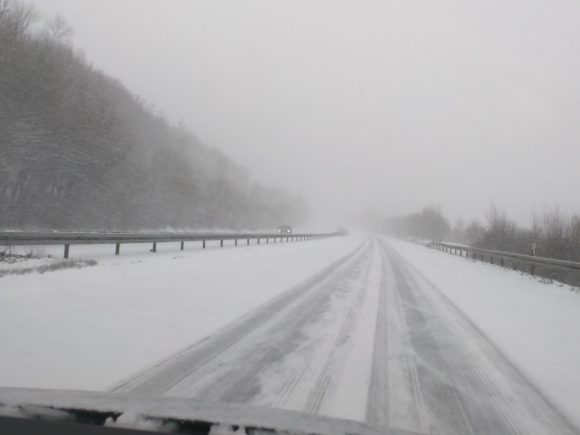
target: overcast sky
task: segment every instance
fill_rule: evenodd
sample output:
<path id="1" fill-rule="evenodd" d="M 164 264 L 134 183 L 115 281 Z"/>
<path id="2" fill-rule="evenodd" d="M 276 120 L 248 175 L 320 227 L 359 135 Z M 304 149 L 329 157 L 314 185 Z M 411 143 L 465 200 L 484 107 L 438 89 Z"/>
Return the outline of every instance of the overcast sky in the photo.
<path id="1" fill-rule="evenodd" d="M 322 215 L 344 216 L 371 207 L 384 214 L 410 213 L 429 203 L 439 203 L 450 219 L 482 217 L 492 201 L 522 223 L 527 223 L 532 212 L 558 203 L 565 212 L 580 211 L 580 2 L 576 0 L 397 0 L 307 1 L 241 0 L 34 0 L 36 7 L 50 14 L 60 12 L 75 29 L 73 41 L 97 67 L 122 80 L 128 88 L 156 106 L 173 122 L 183 121 L 204 143 L 221 149 L 249 170 L 257 181 L 303 194 Z"/>

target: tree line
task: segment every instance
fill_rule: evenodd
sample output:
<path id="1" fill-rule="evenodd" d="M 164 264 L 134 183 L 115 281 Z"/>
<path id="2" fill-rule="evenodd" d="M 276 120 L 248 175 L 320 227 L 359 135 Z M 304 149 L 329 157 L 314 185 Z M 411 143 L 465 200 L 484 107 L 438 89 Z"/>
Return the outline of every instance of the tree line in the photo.
<path id="1" fill-rule="evenodd" d="M 0 228 L 73 230 L 80 229 L 122 230 L 172 228 L 268 228 L 284 223 L 299 223 L 307 215 L 307 205 L 301 197 L 254 183 L 246 170 L 235 163 L 220 151 L 207 146 L 183 126 L 170 125 L 167 120 L 118 81 L 95 68 L 70 43 L 71 29 L 60 16 L 40 27 L 39 14 L 31 7 L 13 0 L 0 0 Z"/>
<path id="2" fill-rule="evenodd" d="M 519 225 L 504 212 L 492 205 L 487 212 L 483 223 L 475 219 L 467 224 L 458 219 L 453 226 L 442 212 L 440 207 L 431 205 L 416 213 L 391 217 L 382 217 L 374 213 L 367 213 L 364 219 L 365 224 L 372 229 L 404 238 L 411 238 L 432 241 L 446 241 L 464 244 L 478 248 L 512 252 L 564 260 L 580 262 L 580 216 L 563 214 L 558 207 L 546 208 L 542 213 L 533 213 L 530 226 L 524 227 Z"/>

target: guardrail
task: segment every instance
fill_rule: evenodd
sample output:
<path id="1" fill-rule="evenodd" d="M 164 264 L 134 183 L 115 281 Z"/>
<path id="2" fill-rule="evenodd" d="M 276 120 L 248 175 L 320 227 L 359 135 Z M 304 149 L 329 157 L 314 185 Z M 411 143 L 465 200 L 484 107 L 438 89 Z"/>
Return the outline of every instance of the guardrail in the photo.
<path id="1" fill-rule="evenodd" d="M 580 263 L 508 252 L 475 248 L 459 245 L 437 242 L 431 242 L 428 246 L 437 250 L 457 255 L 498 265 L 503 267 L 528 273 L 532 275 L 554 280 L 575 286 L 580 286 Z"/>
<path id="2" fill-rule="evenodd" d="M 245 241 L 248 246 L 252 240 L 256 240 L 258 245 L 263 240 L 266 244 L 271 243 L 312 240 L 326 238 L 344 234 L 340 232 L 323 233 L 282 234 L 278 233 L 98 233 L 82 232 L 76 233 L 50 232 L 46 233 L 34 232 L 0 232 L 0 246 L 64 245 L 64 259 L 69 257 L 70 245 L 107 244 L 115 244 L 115 255 L 119 255 L 121 244 L 146 243 L 152 243 L 151 252 L 157 252 L 157 243 L 163 243 L 176 242 L 180 243 L 180 250 L 184 250 L 185 242 L 202 242 L 202 248 L 206 248 L 206 241 L 220 241 L 220 247 L 224 247 L 224 241 L 234 241 L 237 247 L 239 241 Z"/>

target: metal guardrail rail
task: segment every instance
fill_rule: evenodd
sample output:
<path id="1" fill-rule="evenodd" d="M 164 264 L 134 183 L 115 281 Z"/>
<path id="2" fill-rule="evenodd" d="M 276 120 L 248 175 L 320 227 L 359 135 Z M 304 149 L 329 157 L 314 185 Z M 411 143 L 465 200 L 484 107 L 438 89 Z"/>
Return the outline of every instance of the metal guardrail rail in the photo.
<path id="1" fill-rule="evenodd" d="M 431 242 L 428 246 L 436 250 L 466 257 L 474 260 L 478 260 L 528 273 L 532 275 L 554 280 L 575 286 L 580 286 L 580 263 L 575 262 L 521 254 L 516 253 L 476 248 L 460 245 L 438 242 Z"/>
<path id="2" fill-rule="evenodd" d="M 64 245 L 64 259 L 69 258 L 70 245 L 109 244 L 115 244 L 115 255 L 120 255 L 120 244 L 148 243 L 152 244 L 151 252 L 157 252 L 157 243 L 163 243 L 176 242 L 180 243 L 180 249 L 184 250 L 185 242 L 202 242 L 202 247 L 206 248 L 206 241 L 220 241 L 220 247 L 224 246 L 224 241 L 234 241 L 237 247 L 239 241 L 245 241 L 248 246 L 252 240 L 256 240 L 258 245 L 262 241 L 270 243 L 284 242 L 314 240 L 341 235 L 341 232 L 323 233 L 307 233 L 291 234 L 269 233 L 108 233 L 74 232 L 0 232 L 0 246 Z"/>

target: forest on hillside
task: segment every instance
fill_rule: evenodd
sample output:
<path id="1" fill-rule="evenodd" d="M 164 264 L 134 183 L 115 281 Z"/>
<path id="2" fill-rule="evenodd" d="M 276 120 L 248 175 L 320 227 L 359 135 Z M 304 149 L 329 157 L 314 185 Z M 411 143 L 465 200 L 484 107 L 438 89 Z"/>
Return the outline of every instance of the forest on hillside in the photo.
<path id="1" fill-rule="evenodd" d="M 269 228 L 284 223 L 298 224 L 306 217 L 307 207 L 303 199 L 279 190 L 264 187 L 253 182 L 246 170 L 232 161 L 220 151 L 207 146 L 183 126 L 173 126 L 121 83 L 95 68 L 70 43 L 71 30 L 62 18 L 56 18 L 41 26 L 39 15 L 33 8 L 13 0 L 0 0 L 0 229 L 107 230 L 225 228 Z"/>

